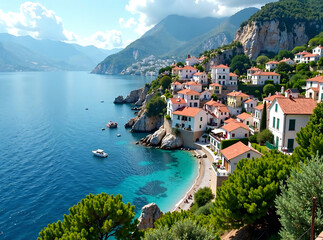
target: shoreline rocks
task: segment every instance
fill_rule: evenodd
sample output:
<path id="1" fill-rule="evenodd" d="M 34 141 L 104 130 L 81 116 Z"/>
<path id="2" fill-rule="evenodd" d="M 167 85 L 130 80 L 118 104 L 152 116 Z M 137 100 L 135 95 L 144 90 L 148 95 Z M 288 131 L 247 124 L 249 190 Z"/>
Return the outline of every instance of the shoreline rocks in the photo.
<path id="1" fill-rule="evenodd" d="M 155 203 L 151 203 L 142 207 L 142 212 L 139 218 L 139 222 L 138 227 L 140 230 L 145 230 L 148 228 L 154 228 L 154 224 L 158 219 L 162 217 L 163 213 Z"/>

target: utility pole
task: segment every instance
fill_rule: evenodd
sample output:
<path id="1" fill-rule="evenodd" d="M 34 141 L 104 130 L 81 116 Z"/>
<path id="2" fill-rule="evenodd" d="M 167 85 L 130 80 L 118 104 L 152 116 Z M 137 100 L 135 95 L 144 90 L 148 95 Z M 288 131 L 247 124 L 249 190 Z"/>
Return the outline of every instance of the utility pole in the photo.
<path id="1" fill-rule="evenodd" d="M 314 225 L 315 213 L 315 209 L 316 197 L 313 197 L 312 213 L 312 218 L 311 233 L 311 240 L 314 240 Z"/>

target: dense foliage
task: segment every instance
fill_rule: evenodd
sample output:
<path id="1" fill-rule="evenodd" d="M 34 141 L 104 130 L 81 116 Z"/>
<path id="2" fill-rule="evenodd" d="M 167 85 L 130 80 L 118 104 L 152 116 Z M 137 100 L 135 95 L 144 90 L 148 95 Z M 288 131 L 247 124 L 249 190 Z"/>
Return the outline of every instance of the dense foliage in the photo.
<path id="1" fill-rule="evenodd" d="M 263 89 L 264 94 L 267 96 L 270 94 L 274 94 L 276 90 L 276 87 L 272 84 L 266 84 Z"/>
<path id="2" fill-rule="evenodd" d="M 156 116 L 162 116 L 165 114 L 166 110 L 166 104 L 165 100 L 161 97 L 160 96 L 159 94 L 155 94 L 148 102 L 146 105 L 147 112 L 147 116 L 149 117 Z"/>
<path id="3" fill-rule="evenodd" d="M 239 161 L 237 168 L 231 176 L 230 174 L 227 181 L 223 182 L 222 186 L 218 188 L 213 211 L 216 226 L 225 229 L 237 229 L 247 224 L 252 224 L 264 217 L 269 213 L 273 212 L 274 208 L 274 200 L 279 190 L 279 182 L 287 179 L 292 168 L 295 164 L 291 158 L 275 151 L 272 151 L 258 159 L 243 159 Z"/>
<path id="4" fill-rule="evenodd" d="M 214 198 L 214 196 L 211 189 L 209 187 L 205 187 L 200 189 L 194 194 L 194 204 L 195 204 L 199 207 L 201 207 L 205 205 L 209 202 Z"/>
<path id="5" fill-rule="evenodd" d="M 260 131 L 264 131 L 267 127 L 267 103 L 265 102 L 263 106 L 262 114 L 261 118 L 260 127 Z M 270 89 L 268 90 L 267 87 L 268 85 L 269 87 L 269 89 L 271 85 L 272 86 L 274 87 L 273 85 L 269 84 L 264 87 L 264 92 L 265 90 L 268 91 L 270 91 Z"/>
<path id="6" fill-rule="evenodd" d="M 259 133 L 257 135 L 257 141 L 260 145 L 264 145 L 268 140 L 269 143 L 273 143 L 274 137 L 272 133 L 269 129 L 265 129 L 263 130 Z"/>
<path id="7" fill-rule="evenodd" d="M 315 239 L 323 229 L 323 173 L 323 157 L 316 156 L 305 164 L 301 164 L 299 170 L 294 169 L 291 174 L 291 176 L 287 181 L 287 186 L 281 186 L 282 192 L 276 199 L 277 212 L 280 217 L 280 221 L 282 225 L 282 228 L 280 232 L 282 239 L 299 239 L 303 235 L 302 239 L 310 239 L 310 231 L 307 230 L 311 227 L 312 207 L 312 198 L 317 197 L 316 203 L 315 222 Z"/>
<path id="8" fill-rule="evenodd" d="M 102 193 L 97 195 L 89 194 L 76 205 L 75 205 L 69 209 L 69 214 L 64 216 L 64 222 L 59 221 L 56 223 L 50 224 L 39 233 L 40 236 L 38 240 L 72 239 L 97 239 L 104 240 L 113 237 L 117 239 L 134 239 L 140 237 L 141 233 L 137 228 L 138 220 L 134 219 L 135 213 L 134 211 L 135 207 L 129 203 L 125 204 L 122 201 L 122 195 L 110 196 L 106 193 Z"/>
<path id="9" fill-rule="evenodd" d="M 278 60 L 279 61 L 285 58 L 287 58 L 294 59 L 294 55 L 291 51 L 285 50 L 280 50 L 276 56 L 275 55 L 275 60 Z"/>
<path id="10" fill-rule="evenodd" d="M 237 56 L 233 57 L 230 65 L 230 70 L 236 72 L 234 71 L 238 70 L 238 74 L 240 74 L 247 73 L 247 69 L 249 69 L 250 68 L 252 64 L 250 58 L 243 54 L 239 54 L 241 55 L 235 55 Z"/>
<path id="11" fill-rule="evenodd" d="M 264 64 L 269 61 L 269 58 L 268 57 L 264 55 L 259 55 L 261 56 L 258 56 L 256 60 L 257 64 L 261 64 L 260 65 Z"/>
<path id="12" fill-rule="evenodd" d="M 160 83 L 163 89 L 163 91 L 164 91 L 169 88 L 170 88 L 171 83 L 172 81 L 171 77 L 167 76 L 163 76 L 160 80 Z"/>

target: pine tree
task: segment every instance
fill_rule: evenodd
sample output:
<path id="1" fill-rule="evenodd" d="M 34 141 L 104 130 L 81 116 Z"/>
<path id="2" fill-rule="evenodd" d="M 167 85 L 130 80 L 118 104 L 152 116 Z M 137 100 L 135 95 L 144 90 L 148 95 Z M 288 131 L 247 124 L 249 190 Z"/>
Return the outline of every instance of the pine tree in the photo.
<path id="1" fill-rule="evenodd" d="M 280 215 L 280 221 L 282 225 L 282 228 L 280 232 L 282 239 L 299 239 L 303 235 L 302 239 L 310 239 L 310 231 L 307 230 L 311 227 L 312 205 L 312 197 L 317 197 L 316 203 L 315 222 L 315 238 L 323 229 L 323 173 L 323 157 L 318 155 L 312 158 L 312 160 L 307 162 L 307 164 L 301 163 L 299 170 L 292 170 L 291 176 L 287 181 L 287 186 L 285 187 L 281 185 L 282 192 L 280 196 L 277 197 L 275 201 L 278 215 Z"/>
<path id="2" fill-rule="evenodd" d="M 266 102 L 265 102 L 263 107 L 261 120 L 260 127 L 260 132 L 266 129 L 267 127 L 267 111 Z"/>

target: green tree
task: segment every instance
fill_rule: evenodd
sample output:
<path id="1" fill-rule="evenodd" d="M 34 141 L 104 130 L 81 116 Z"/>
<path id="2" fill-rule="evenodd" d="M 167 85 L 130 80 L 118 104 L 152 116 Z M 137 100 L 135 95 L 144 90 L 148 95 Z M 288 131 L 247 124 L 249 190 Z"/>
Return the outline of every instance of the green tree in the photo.
<path id="1" fill-rule="evenodd" d="M 134 211 L 135 207 L 129 203 L 125 204 L 122 201 L 122 195 L 110 196 L 106 193 L 102 193 L 97 195 L 89 194 L 76 205 L 75 205 L 69 209 L 69 214 L 64 216 L 64 222 L 59 221 L 56 223 L 50 224 L 39 233 L 40 236 L 38 240 L 72 239 L 98 239 L 102 240 L 114 237 L 117 239 L 131 239 L 140 237 L 141 233 L 137 228 L 138 220 L 134 219 L 135 213 Z"/>
<path id="2" fill-rule="evenodd" d="M 296 46 L 292 51 L 293 55 L 294 54 L 305 51 L 307 47 L 306 48 L 306 44 L 305 46 Z"/>
<path id="3" fill-rule="evenodd" d="M 315 156 L 307 164 L 301 163 L 299 170 L 293 169 L 291 173 L 291 177 L 287 180 L 287 186 L 281 185 L 282 192 L 280 196 L 277 197 L 275 201 L 277 209 L 277 213 L 280 217 L 279 219 L 282 226 L 280 233 L 282 239 L 299 239 L 299 237 L 303 235 L 302 239 L 310 239 L 310 231 L 307 230 L 311 227 L 312 207 L 312 198 L 317 197 L 316 203 L 315 222 L 315 239 L 323 229 L 323 178 L 322 174 L 323 170 L 323 157 Z"/>
<path id="4" fill-rule="evenodd" d="M 233 57 L 231 62 L 230 67 L 232 71 L 238 70 L 240 74 L 246 73 L 248 68 L 250 68 L 252 64 L 251 63 L 250 58 L 243 54 L 241 54 Z"/>
<path id="5" fill-rule="evenodd" d="M 268 57 L 264 55 L 259 55 L 261 56 L 258 56 L 256 60 L 257 64 L 263 65 L 264 64 L 269 61 L 269 58 Z"/>
<path id="6" fill-rule="evenodd" d="M 309 66 L 312 67 L 312 68 L 317 66 L 317 63 L 315 61 L 311 61 L 310 63 L 309 61 Z"/>
<path id="7" fill-rule="evenodd" d="M 160 83 L 164 91 L 167 89 L 169 89 L 172 81 L 171 77 L 167 76 L 163 76 L 160 80 Z"/>
<path id="8" fill-rule="evenodd" d="M 266 95 L 267 96 L 270 94 L 274 94 L 276 90 L 275 86 L 272 84 L 267 84 L 263 87 L 263 91 Z"/>
<path id="9" fill-rule="evenodd" d="M 162 98 L 157 94 L 155 96 L 150 99 L 146 105 L 147 112 L 147 116 L 149 117 L 156 116 L 162 116 L 166 111 L 166 103 L 164 99 Z"/>
<path id="10" fill-rule="evenodd" d="M 209 187 L 205 187 L 200 189 L 194 194 L 194 204 L 195 204 L 199 207 L 201 207 L 208 203 L 209 202 L 214 198 L 214 196 L 211 189 Z"/>
<path id="11" fill-rule="evenodd" d="M 301 64 L 297 64 L 296 67 L 296 72 L 300 73 L 304 72 L 309 71 L 309 65 L 305 63 L 299 63 Z"/>
<path id="12" fill-rule="evenodd" d="M 194 66 L 196 67 L 194 68 L 198 69 L 199 72 L 204 72 L 204 67 L 201 65 L 199 64 Z"/>
<path id="13" fill-rule="evenodd" d="M 297 134 L 296 140 L 299 146 L 295 148 L 293 155 L 296 159 L 304 161 L 314 155 L 318 152 L 319 155 L 323 155 L 323 103 L 318 103 L 316 108 L 315 108 L 313 113 L 310 117 L 305 127 L 300 130 Z"/>
<path id="14" fill-rule="evenodd" d="M 150 230 L 145 233 L 145 240 L 166 240 L 170 239 L 179 240 L 220 240 L 219 236 L 215 235 L 216 234 L 212 232 L 206 228 L 198 225 L 196 222 L 189 219 L 184 220 L 176 222 L 171 228 L 163 227 L 162 227 L 155 229 Z"/>
<path id="15" fill-rule="evenodd" d="M 228 180 L 224 181 L 221 187 L 217 188 L 217 195 L 215 201 L 215 206 L 212 212 L 215 219 L 215 226 L 224 229 L 237 229 L 247 224 L 254 224 L 263 220 L 265 216 L 271 216 L 275 213 L 274 204 L 275 198 L 279 191 L 279 181 L 285 181 L 289 175 L 291 169 L 295 164 L 291 158 L 276 151 L 272 151 L 257 159 L 243 159 L 238 162 L 237 167 L 233 174 L 229 176 Z"/>
<path id="16" fill-rule="evenodd" d="M 260 131 L 262 131 L 266 129 L 267 127 L 267 107 L 266 102 L 265 102 L 263 107 L 261 119 L 260 126 Z M 269 85 L 269 84 L 265 86 L 265 87 Z"/>
<path id="17" fill-rule="evenodd" d="M 172 70 L 172 67 L 168 66 L 164 68 L 162 68 L 159 70 L 159 74 L 161 74 L 165 72 L 170 72 L 171 74 Z"/>
<path id="18" fill-rule="evenodd" d="M 217 101 L 218 100 L 218 96 L 216 94 L 212 94 L 211 97 L 214 101 Z"/>
<path id="19" fill-rule="evenodd" d="M 284 62 L 282 62 L 278 64 L 276 70 L 276 71 L 280 73 L 281 72 L 289 73 L 293 71 L 294 69 L 294 67 Z"/>
<path id="20" fill-rule="evenodd" d="M 323 66 L 323 57 L 321 57 L 318 61 L 318 63 L 317 61 L 318 66 L 322 68 Z"/>
<path id="21" fill-rule="evenodd" d="M 278 54 L 275 56 L 275 60 L 278 60 L 279 61 L 283 59 L 283 58 L 287 58 L 294 59 L 294 55 L 293 52 L 286 50 L 280 50 Z"/>
<path id="22" fill-rule="evenodd" d="M 274 137 L 272 133 L 269 129 L 265 129 L 263 130 L 259 133 L 257 135 L 257 141 L 260 145 L 264 145 L 266 142 L 267 141 L 271 143 L 273 143 Z"/>
<path id="23" fill-rule="evenodd" d="M 177 62 L 176 66 L 179 67 L 184 67 L 186 65 L 182 62 Z"/>

